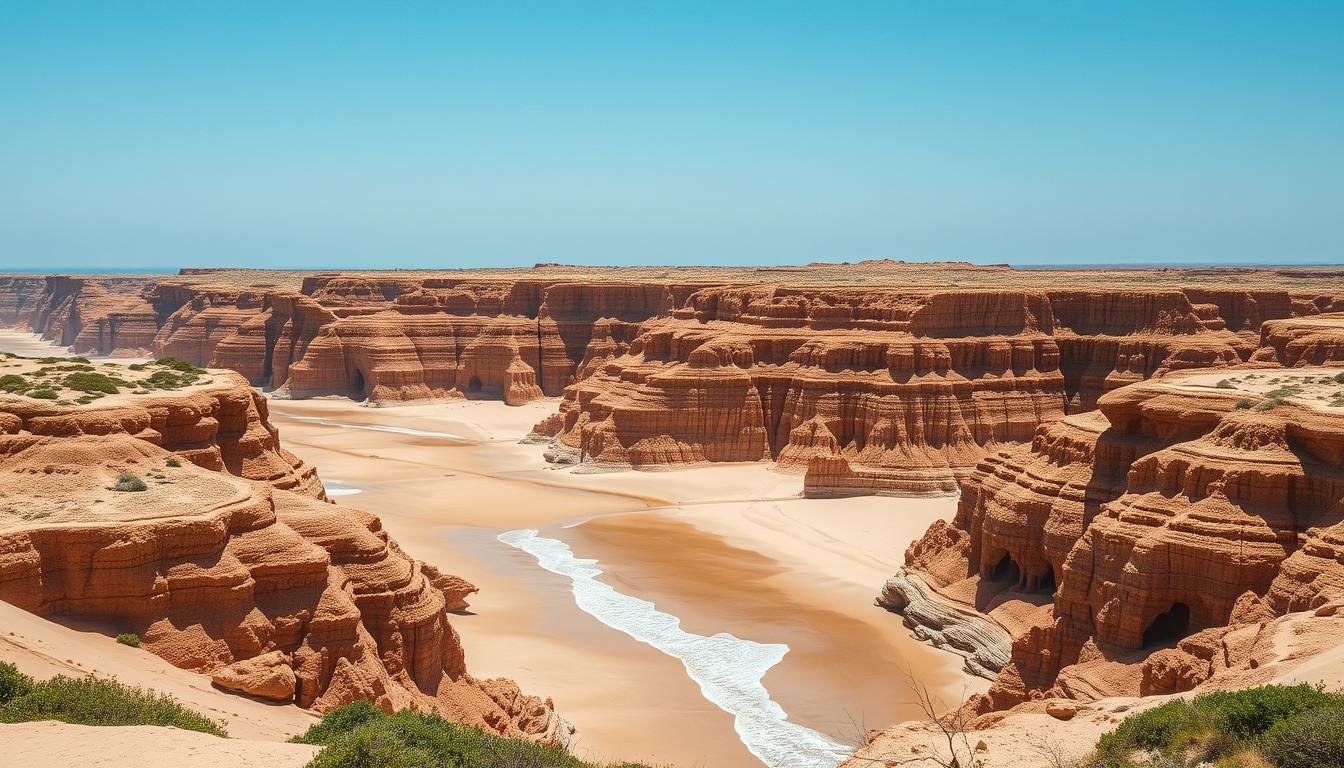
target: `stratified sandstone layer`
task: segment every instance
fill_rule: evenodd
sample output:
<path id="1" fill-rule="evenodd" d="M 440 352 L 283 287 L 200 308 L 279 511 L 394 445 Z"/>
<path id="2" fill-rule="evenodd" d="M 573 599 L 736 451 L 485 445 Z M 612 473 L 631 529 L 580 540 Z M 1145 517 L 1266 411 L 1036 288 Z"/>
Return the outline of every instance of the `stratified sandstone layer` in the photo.
<path id="1" fill-rule="evenodd" d="M 1316 310 L 1316 303 L 1297 304 L 1288 293 L 1214 290 L 1087 292 L 1083 291 L 977 290 L 922 292 L 899 289 L 700 288 L 667 318 L 646 321 L 634 339 L 566 390 L 559 414 L 538 425 L 537 432 L 557 437 L 556 459 L 636 466 L 698 462 L 776 460 L 781 468 L 805 470 L 808 494 L 951 492 L 996 445 L 1030 442 L 1037 426 L 1092 407 L 1106 391 L 1174 371 L 1242 364 L 1256 351 L 1264 319 Z"/>
<path id="2" fill-rule="evenodd" d="M 176 392 L 139 394 L 123 391 L 82 406 L 0 394 L 0 599 L 38 614 L 98 621 L 112 631 L 138 633 L 145 648 L 182 668 L 203 672 L 225 689 L 323 711 L 362 698 L 389 710 L 406 707 L 428 708 L 502 734 L 560 742 L 570 731 L 548 701 L 525 695 L 509 680 L 476 680 L 466 671 L 463 649 L 445 611 L 459 608 L 474 586 L 410 559 L 388 538 L 374 515 L 325 502 L 315 473 L 280 448 L 275 430 L 265 420 L 264 401 L 233 372 L 212 371 L 210 381 Z M 138 491 L 126 473 L 144 482 Z"/>
<path id="3" fill-rule="evenodd" d="M 0 279 L 0 322 L 40 333 L 44 339 L 69 347 L 77 354 L 89 354 L 135 356 L 148 353 L 158 329 L 158 320 L 153 309 L 140 295 L 151 279 L 140 276 L 114 277 L 51 276 L 37 279 L 17 276 Z"/>
<path id="4" fill-rule="evenodd" d="M 1323 363 L 1339 350 L 1288 338 L 1344 305 L 1332 270 L 1230 270 L 1028 271 L 960 264 L 921 265 L 879 261 L 753 269 L 607 269 L 542 265 L 530 270 L 328 273 L 196 270 L 155 278 L 12 278 L 0 284 L 0 318 L 100 353 L 143 352 L 146 321 L 153 325 L 150 352 L 237 370 L 253 384 L 293 398 L 338 394 L 381 402 L 453 397 L 501 399 L 510 404 L 563 395 L 559 413 L 537 425 L 538 434 L 555 438 L 550 457 L 602 466 L 645 466 L 713 461 L 774 461 L 785 471 L 805 472 L 809 495 L 948 493 L 997 447 L 1029 441 L 1038 425 L 1094 408 L 1100 396 L 1120 386 L 1180 370 L 1238 365 L 1276 344 L 1295 360 Z"/>
<path id="5" fill-rule="evenodd" d="M 1004 449 L 987 458 L 965 482 L 955 521 L 935 526 L 907 552 L 907 565 L 949 605 L 974 610 L 1011 631 L 1011 655 L 987 695 L 972 705 L 983 712 L 1054 696 L 1079 699 L 1178 692 L 1192 688 L 1225 667 L 1244 628 L 1295 612 L 1321 610 L 1344 599 L 1344 367 L 1286 369 L 1264 365 L 1209 373 L 1183 372 L 1123 387 L 1099 398 L 1099 411 L 1070 416 L 1038 430 L 1032 444 Z M 904 589 L 897 582 L 887 603 L 899 610 Z"/>

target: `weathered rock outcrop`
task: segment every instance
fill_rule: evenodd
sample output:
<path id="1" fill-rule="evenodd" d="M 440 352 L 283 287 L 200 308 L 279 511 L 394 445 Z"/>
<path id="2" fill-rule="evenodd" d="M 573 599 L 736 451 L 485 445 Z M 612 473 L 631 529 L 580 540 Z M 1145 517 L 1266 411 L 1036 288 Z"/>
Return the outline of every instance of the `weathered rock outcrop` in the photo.
<path id="1" fill-rule="evenodd" d="M 1288 367 L 1344 363 L 1344 313 L 1331 313 L 1318 316 L 1269 321 L 1262 326 L 1260 347 L 1253 356 L 1252 360 L 1274 363 Z"/>
<path id="2" fill-rule="evenodd" d="M 231 371 L 214 371 L 207 383 L 198 384 L 181 391 L 135 395 L 124 392 L 99 399 L 96 406 L 74 407 L 23 397 L 6 398 L 0 418 L 12 432 L 42 438 L 126 435 L 168 450 L 203 468 L 261 482 L 323 500 L 326 494 L 315 469 L 279 445 L 278 431 L 268 420 L 267 401 Z"/>
<path id="3" fill-rule="evenodd" d="M 476 680 L 466 670 L 462 646 L 447 616 L 475 587 L 405 556 L 370 513 L 325 502 L 315 474 L 281 449 L 265 418 L 264 404 L 232 372 L 213 372 L 215 381 L 180 393 L 112 395 L 87 406 L 64 406 L 0 394 L 0 599 L 42 615 L 76 617 L 140 635 L 144 647 L 178 666 L 208 674 L 223 688 L 322 711 L 363 698 L 386 708 L 435 708 L 451 718 L 510 735 L 562 742 L 570 730 L 548 701 L 524 695 L 508 680 Z M 124 472 L 142 479 L 143 491 L 118 479 Z"/>
<path id="4" fill-rule="evenodd" d="M 783 470 L 805 472 L 809 495 L 951 492 L 997 446 L 1029 441 L 1038 425 L 1093 408 L 1106 391 L 1174 371 L 1240 364 L 1277 344 L 1296 360 L 1322 362 L 1338 352 L 1314 340 L 1305 354 L 1274 323 L 1308 323 L 1340 303 L 1335 293 L 1235 288 L 1216 270 L 1190 274 L 1187 288 L 1164 287 L 1181 274 L 1136 274 L 1144 284 L 1088 288 L 1074 273 L 1047 273 L 1061 288 L 1038 288 L 1041 278 L 1008 269 L 946 264 L 940 272 L 977 288 L 859 288 L 858 280 L 899 285 L 924 267 L 876 261 L 847 267 L 838 285 L 790 284 L 811 275 L 829 275 L 827 266 L 757 271 L 754 282 L 726 279 L 735 272 L 706 270 L 664 279 L 567 279 L 548 266 L 502 278 L 455 273 L 323 273 L 304 276 L 199 270 L 141 285 L 142 294 L 120 296 L 122 317 L 153 317 L 152 353 L 235 369 L 254 384 L 294 398 L 338 394 L 384 402 L 458 396 L 520 404 L 544 396 L 564 396 L 559 413 L 537 425 L 536 433 L 557 438 L 550 455 L 600 465 L 639 466 L 717 461 L 776 461 Z M 33 282 L 17 277 L 0 286 L 0 306 L 30 307 L 28 324 L 52 337 L 119 352 L 144 342 L 121 321 L 112 342 L 85 324 L 68 333 L 74 311 L 44 312 L 39 308 L 76 306 L 88 292 L 104 310 L 120 283 L 90 278 L 50 278 L 32 300 Z M 1304 271 L 1292 284 L 1323 287 L 1330 277 Z M 1245 281 L 1277 283 L 1276 273 L 1247 272 Z"/>
<path id="5" fill-rule="evenodd" d="M 379 400 L 413 400 L 440 397 L 490 398 L 518 405 L 540 397 L 558 395 L 590 361 L 589 340 L 597 339 L 592 356 L 632 338 L 634 324 L 668 310 L 673 290 L 660 284 L 613 284 L 577 285 L 539 281 L 397 280 L 322 275 L 305 278 L 301 293 L 205 290 L 177 306 L 154 341 L 156 354 L 172 354 L 197 363 L 235 368 L 256 385 L 277 388 L 296 398 L 337 393 Z M 164 306 L 183 289 L 178 285 L 155 288 Z"/>
<path id="6" fill-rule="evenodd" d="M 1297 311 L 1287 292 L 966 290 L 940 292 L 843 288 L 821 289 L 757 287 L 699 289 L 667 317 L 646 321 L 621 355 L 606 351 L 565 394 L 559 415 L 538 424 L 537 433 L 552 435 L 583 462 L 630 465 L 775 459 L 781 468 L 805 470 L 810 494 L 950 492 L 995 445 L 1028 442 L 1039 425 L 1091 407 L 1108 390 L 1177 370 L 1240 364 L 1255 350 L 1260 320 Z"/>
<path id="7" fill-rule="evenodd" d="M 153 309 L 139 294 L 149 281 L 149 277 L 93 277 L 49 276 L 42 279 L 41 290 L 32 278 L 12 277 L 0 280 L 0 322 L 42 334 L 43 338 L 71 348 L 77 354 L 134 355 L 147 353 L 157 331 L 157 319 Z"/>
<path id="8" fill-rule="evenodd" d="M 1039 429 L 1031 445 L 1004 449 L 986 458 L 966 481 L 954 523 L 937 525 L 907 553 L 907 565 L 944 598 L 1002 621 L 1013 631 L 1012 660 L 976 707 L 995 710 L 1040 697 L 1088 698 L 1174 692 L 1191 688 L 1217 671 L 1219 648 L 1244 627 L 1292 612 L 1316 609 L 1344 598 L 1344 401 L 1335 398 L 1344 368 L 1263 368 L 1238 368 L 1215 374 L 1176 374 L 1118 389 L 1100 398 L 1100 411 L 1068 417 Z"/>

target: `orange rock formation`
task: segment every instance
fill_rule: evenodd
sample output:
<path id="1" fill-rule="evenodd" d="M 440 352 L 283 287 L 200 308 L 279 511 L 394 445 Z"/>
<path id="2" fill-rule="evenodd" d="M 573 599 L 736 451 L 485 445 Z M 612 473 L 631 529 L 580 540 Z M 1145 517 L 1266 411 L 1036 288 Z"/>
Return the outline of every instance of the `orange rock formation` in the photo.
<path id="1" fill-rule="evenodd" d="M 998 446 L 1028 442 L 1038 425 L 1094 408 L 1100 395 L 1126 384 L 1186 369 L 1234 365 L 1281 347 L 1282 364 L 1325 362 L 1342 353 L 1317 341 L 1310 328 L 1344 304 L 1333 273 L 1316 270 L 1142 270 L 1114 273 L 1059 271 L 1035 273 L 962 264 L 922 265 L 882 262 L 752 270 L 609 270 L 542 265 L 532 270 L 422 273 L 287 273 L 192 270 L 166 278 L 47 278 L 38 289 L 31 277 L 0 282 L 0 321 L 12 310 L 16 323 L 105 352 L 139 350 L 144 335 L 119 320 L 110 341 L 91 344 L 85 311 L 38 311 L 36 307 L 98 306 L 112 329 L 110 305 L 120 301 L 120 317 L 153 318 L 152 353 L 238 370 L 252 383 L 294 397 L 341 394 L 380 401 L 462 396 L 520 404 L 542 396 L 564 396 L 558 413 L 537 425 L 537 433 L 556 439 L 549 455 L 557 460 L 631 466 L 717 461 L 776 461 L 783 470 L 805 471 L 808 494 L 949 492 Z"/>
<path id="2" fill-rule="evenodd" d="M 1190 689 L 1219 670 L 1240 627 L 1298 611 L 1317 610 L 1344 598 L 1344 392 L 1344 368 L 1249 367 L 1210 373 L 1186 372 L 1123 387 L 1099 398 L 1099 411 L 1069 416 L 1038 429 L 1032 444 L 1004 449 L 987 458 L 966 481 L 954 523 L 936 525 L 907 552 L 907 571 L 889 583 L 885 602 L 898 609 L 921 597 L 910 588 L 911 579 L 931 587 L 950 608 L 973 609 L 1011 634 L 1011 650 L 989 693 L 974 703 L 982 712 L 1045 697 L 1089 698 L 1176 692 Z"/>
<path id="3" fill-rule="evenodd" d="M 561 742 L 570 732 L 549 701 L 523 694 L 508 680 L 476 680 L 466 671 L 463 649 L 445 611 L 461 609 L 474 586 L 406 557 L 371 514 L 322 501 L 323 489 L 314 471 L 280 448 L 275 430 L 266 420 L 265 402 L 235 373 L 219 371 L 210 382 L 179 393 L 140 395 L 118 393 L 86 406 L 64 406 L 13 395 L 0 395 L 0 599 L 39 614 L 96 620 L 112 631 L 137 632 L 146 648 L 176 665 L 208 674 L 222 688 L 323 711 L 364 698 L 386 708 L 437 708 L 447 716 L 504 734 Z M 147 490 L 116 491 L 121 472 L 143 478 Z"/>

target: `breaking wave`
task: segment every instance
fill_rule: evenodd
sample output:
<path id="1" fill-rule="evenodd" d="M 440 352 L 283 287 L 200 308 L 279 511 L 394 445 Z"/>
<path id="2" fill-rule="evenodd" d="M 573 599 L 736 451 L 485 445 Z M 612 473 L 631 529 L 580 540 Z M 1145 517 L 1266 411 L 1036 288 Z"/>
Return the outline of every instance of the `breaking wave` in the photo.
<path id="1" fill-rule="evenodd" d="M 787 654 L 787 644 L 764 644 L 721 633 L 709 637 L 682 631 L 678 617 L 658 611 L 652 603 L 620 592 L 595 578 L 603 573 L 596 560 L 576 558 L 565 542 L 539 536 L 536 530 L 515 530 L 498 535 L 499 541 L 531 554 L 544 569 L 570 578 L 576 605 L 603 623 L 682 661 L 689 676 L 697 683 L 706 699 L 734 717 L 736 733 L 748 750 L 770 768 L 834 768 L 852 753 L 852 748 L 836 742 L 818 732 L 789 721 L 782 707 L 772 699 L 762 682 L 765 673 Z"/>

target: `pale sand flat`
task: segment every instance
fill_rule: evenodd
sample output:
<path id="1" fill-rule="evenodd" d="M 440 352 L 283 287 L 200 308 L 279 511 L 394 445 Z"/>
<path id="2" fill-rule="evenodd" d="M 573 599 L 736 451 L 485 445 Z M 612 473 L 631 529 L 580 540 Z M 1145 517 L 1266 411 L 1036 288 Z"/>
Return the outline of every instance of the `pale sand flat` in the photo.
<path id="1" fill-rule="evenodd" d="M 4 764 L 10 768 L 48 768 L 59 765 L 93 768 L 185 768 L 303 768 L 318 750 L 316 746 L 269 741 L 230 739 L 168 727 L 150 726 L 95 727 L 47 721 L 0 725 L 0 742 L 5 745 Z"/>
<path id="2" fill-rule="evenodd" d="M 362 491 L 349 502 L 380 515 L 388 530 L 410 554 L 463 576 L 482 588 L 471 600 L 471 615 L 452 618 L 476 675 L 514 677 L 525 690 L 549 695 L 578 729 L 575 753 L 599 759 L 638 759 L 682 765 L 757 766 L 733 732 L 731 718 L 704 699 L 677 661 L 602 625 L 575 607 L 567 579 L 542 571 L 529 556 L 494 541 L 495 533 L 530 527 L 572 543 L 578 556 L 610 561 L 608 582 L 679 617 L 687 630 L 708 635 L 722 631 L 762 642 L 788 642 L 792 650 L 764 681 L 792 719 L 845 741 L 859 741 L 861 730 L 916 716 L 903 676 L 910 666 L 950 704 L 985 683 L 961 672 L 961 659 L 913 641 L 898 618 L 873 605 L 874 595 L 903 559 L 904 549 L 935 519 L 952 515 L 956 500 L 873 497 L 829 500 L 801 499 L 802 475 L 777 472 L 767 463 L 706 465 L 670 471 L 630 471 L 590 474 L 555 468 L 543 461 L 544 446 L 517 444 L 550 408 L 513 408 L 497 402 L 461 401 L 369 408 L 348 400 L 331 398 L 305 401 L 271 400 L 271 416 L 288 448 L 327 476 Z M 354 428 L 340 424 L 391 427 L 446 434 L 451 438 Z M 718 589 L 727 580 L 752 587 L 748 592 Z M 668 547 L 669 520 L 677 546 Z M 680 558 L 661 558 L 671 548 Z"/>

